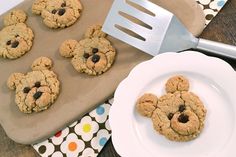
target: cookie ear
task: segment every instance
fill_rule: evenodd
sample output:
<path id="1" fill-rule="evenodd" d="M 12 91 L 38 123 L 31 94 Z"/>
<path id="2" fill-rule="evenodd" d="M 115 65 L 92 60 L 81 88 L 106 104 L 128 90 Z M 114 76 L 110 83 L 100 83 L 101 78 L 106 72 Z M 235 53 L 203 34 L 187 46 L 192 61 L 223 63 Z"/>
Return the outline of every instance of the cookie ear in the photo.
<path id="1" fill-rule="evenodd" d="M 49 70 L 51 69 L 53 65 L 52 60 L 46 57 L 40 57 L 38 58 L 32 63 L 31 68 L 33 71 L 44 70 Z"/>
<path id="2" fill-rule="evenodd" d="M 155 109 L 157 108 L 158 98 L 156 95 L 149 93 L 147 93 L 145 94 L 138 99 L 136 106 L 136 108 L 141 115 L 147 117 L 151 118 L 152 115 Z"/>
<path id="3" fill-rule="evenodd" d="M 108 35 L 106 33 L 102 32 L 102 26 L 100 25 L 92 25 L 94 26 L 90 26 L 87 30 L 84 36 L 86 37 L 84 38 L 91 38 L 96 37 L 100 38 L 104 38 Z"/>
<path id="4" fill-rule="evenodd" d="M 35 0 L 33 4 L 31 10 L 32 8 L 32 13 L 40 15 L 42 11 L 42 10 L 46 8 L 46 4 L 48 0 Z"/>
<path id="5" fill-rule="evenodd" d="M 74 56 L 74 51 L 76 47 L 76 45 L 79 43 L 75 40 L 71 39 L 64 41 L 61 45 L 59 49 L 59 51 L 61 55 L 61 56 L 69 58 Z"/>
<path id="6" fill-rule="evenodd" d="M 181 75 L 176 75 L 178 76 L 174 76 L 168 79 L 165 85 L 166 92 L 169 93 L 173 93 L 177 91 L 188 91 L 189 89 L 189 83 L 188 79 Z"/>
<path id="7" fill-rule="evenodd" d="M 14 73 L 12 74 L 11 74 L 7 81 L 7 84 L 8 88 L 12 89 L 10 90 L 15 90 L 17 85 L 19 84 L 21 79 L 23 79 L 24 75 L 25 74 L 19 73 Z"/>
<path id="8" fill-rule="evenodd" d="M 22 10 L 14 10 L 10 12 L 5 16 L 4 17 L 4 25 L 6 26 L 13 25 L 19 23 L 24 23 L 26 21 L 27 17 L 26 13 Z"/>

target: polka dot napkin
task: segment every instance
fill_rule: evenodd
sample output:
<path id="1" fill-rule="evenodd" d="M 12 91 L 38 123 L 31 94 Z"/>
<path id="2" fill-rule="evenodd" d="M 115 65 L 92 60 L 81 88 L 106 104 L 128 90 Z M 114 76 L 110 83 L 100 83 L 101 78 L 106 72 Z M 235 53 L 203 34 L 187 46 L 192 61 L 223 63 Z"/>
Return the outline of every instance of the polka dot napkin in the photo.
<path id="1" fill-rule="evenodd" d="M 94 110 L 87 114 L 81 119 L 73 123 L 69 126 L 62 130 L 57 132 L 54 136 L 44 141 L 44 142 L 33 145 L 34 149 L 43 157 L 96 157 L 106 143 L 108 139 L 109 139 L 111 135 L 111 131 L 109 126 L 108 119 L 109 110 L 112 103 L 113 99 L 109 99 L 103 104 L 99 106 Z M 204 11 L 206 20 L 206 26 L 218 12 L 223 7 L 227 0 L 196 0 Z"/>
<path id="2" fill-rule="evenodd" d="M 109 126 L 108 119 L 109 110 L 112 103 L 113 99 L 110 99 L 103 104 L 99 106 L 94 110 L 87 114 L 80 120 L 73 123 L 69 126 L 62 130 L 57 132 L 54 136 L 41 143 L 33 145 L 34 149 L 43 157 L 61 157 L 65 156 L 70 157 L 96 157 L 106 143 L 108 139 L 109 139 L 111 135 L 111 131 Z"/>
<path id="3" fill-rule="evenodd" d="M 221 9 L 225 4 L 228 1 L 226 0 L 196 0 L 199 4 L 203 10 L 205 14 L 206 22 L 206 24 L 210 24 L 209 23 L 212 19 Z"/>

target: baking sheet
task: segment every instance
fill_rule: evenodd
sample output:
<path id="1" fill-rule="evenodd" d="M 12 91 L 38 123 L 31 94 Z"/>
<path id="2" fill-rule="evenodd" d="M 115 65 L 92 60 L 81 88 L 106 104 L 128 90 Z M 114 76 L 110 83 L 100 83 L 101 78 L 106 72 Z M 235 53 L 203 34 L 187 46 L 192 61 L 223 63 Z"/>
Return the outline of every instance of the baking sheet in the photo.
<path id="1" fill-rule="evenodd" d="M 72 66 L 69 59 L 64 58 L 59 55 L 58 48 L 63 41 L 70 38 L 79 40 L 83 38 L 83 34 L 88 26 L 99 23 L 102 24 L 107 14 L 112 3 L 112 0 L 99 1 L 95 0 L 81 0 L 84 8 L 80 19 L 72 26 L 65 29 L 53 30 L 46 27 L 42 22 L 42 18 L 31 13 L 32 0 L 27 0 L 16 7 L 26 11 L 28 15 L 28 19 L 26 23 L 32 28 L 35 34 L 34 44 L 30 52 L 16 60 L 0 59 L 0 98 L 1 102 L 0 107 L 0 122 L 9 137 L 17 142 L 25 144 L 31 144 L 42 140 L 48 137 L 71 122 L 76 120 L 105 100 L 107 98 L 112 95 L 115 89 L 122 79 L 126 77 L 132 68 L 137 64 L 152 57 L 140 51 L 109 36 L 110 40 L 117 51 L 117 55 L 116 60 L 111 69 L 102 75 L 98 76 L 90 76 L 78 73 Z M 59 79 L 61 82 L 61 92 L 55 103 L 47 110 L 43 112 L 30 114 L 25 114 L 20 112 L 14 101 L 15 96 L 15 92 L 8 89 L 6 83 L 7 78 L 14 72 L 20 72 L 24 73 L 31 71 L 30 66 L 33 60 L 41 56 L 46 56 L 52 59 L 54 63 L 53 71 L 58 74 Z M 169 0 L 176 3 L 170 3 L 171 8 L 185 24 L 195 35 L 200 33 L 203 29 L 205 23 L 203 13 L 201 9 L 197 7 L 197 2 L 188 0 L 178 0 L 182 3 L 182 8 L 178 8 L 178 4 L 177 0 Z M 161 3 L 163 6 L 164 1 L 152 0 L 152 1 Z M 1 23 L 0 28 L 2 28 L 2 15 L 0 18 Z M 176 6 L 176 9 L 172 7 Z"/>

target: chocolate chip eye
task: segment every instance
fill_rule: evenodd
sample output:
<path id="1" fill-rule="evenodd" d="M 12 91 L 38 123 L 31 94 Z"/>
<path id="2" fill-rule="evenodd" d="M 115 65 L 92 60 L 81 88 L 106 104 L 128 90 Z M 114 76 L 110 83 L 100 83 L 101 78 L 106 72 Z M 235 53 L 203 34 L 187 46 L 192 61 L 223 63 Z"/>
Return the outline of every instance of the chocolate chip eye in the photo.
<path id="1" fill-rule="evenodd" d="M 23 90 L 24 93 L 29 93 L 30 89 L 29 87 L 25 87 Z"/>
<path id="2" fill-rule="evenodd" d="M 63 14 L 67 11 L 63 8 L 61 9 L 59 9 L 58 14 L 60 16 L 65 15 Z"/>
<path id="3" fill-rule="evenodd" d="M 178 117 L 178 121 L 182 123 L 187 123 L 189 120 L 189 116 L 184 114 L 182 114 Z"/>
<path id="4" fill-rule="evenodd" d="M 16 37 L 16 38 L 20 36 L 18 34 L 14 36 Z"/>
<path id="5" fill-rule="evenodd" d="M 183 112 L 186 108 L 186 106 L 184 105 L 180 105 L 179 108 L 179 112 Z"/>
<path id="6" fill-rule="evenodd" d="M 57 10 L 55 9 L 53 9 L 51 13 L 54 14 L 56 14 Z"/>
<path id="7" fill-rule="evenodd" d="M 8 42 L 5 44 L 10 45 L 11 45 L 11 40 L 8 40 L 10 41 L 6 41 Z"/>
<path id="8" fill-rule="evenodd" d="M 35 85 L 35 87 L 39 88 L 41 85 L 41 83 L 40 82 L 36 82 Z"/>
<path id="9" fill-rule="evenodd" d="M 173 113 L 169 113 L 168 115 L 168 119 L 171 120 L 173 118 L 174 114 Z"/>
<path id="10" fill-rule="evenodd" d="M 13 41 L 15 42 L 11 43 L 11 47 L 14 48 L 16 48 L 19 44 L 19 42 L 17 41 Z"/>
<path id="11" fill-rule="evenodd" d="M 92 53 L 97 53 L 99 51 L 98 48 L 93 48 L 92 51 Z"/>
<path id="12" fill-rule="evenodd" d="M 36 100 L 40 98 L 43 93 L 39 91 L 37 92 L 33 95 L 33 98 Z"/>
<path id="13" fill-rule="evenodd" d="M 61 7 L 66 7 L 66 3 L 65 2 L 61 4 Z"/>
<path id="14" fill-rule="evenodd" d="M 84 53 L 83 57 L 86 59 L 89 58 L 89 54 L 88 53 Z"/>
<path id="15" fill-rule="evenodd" d="M 92 62 L 96 63 L 100 60 L 100 56 L 96 54 L 95 53 L 92 57 Z"/>

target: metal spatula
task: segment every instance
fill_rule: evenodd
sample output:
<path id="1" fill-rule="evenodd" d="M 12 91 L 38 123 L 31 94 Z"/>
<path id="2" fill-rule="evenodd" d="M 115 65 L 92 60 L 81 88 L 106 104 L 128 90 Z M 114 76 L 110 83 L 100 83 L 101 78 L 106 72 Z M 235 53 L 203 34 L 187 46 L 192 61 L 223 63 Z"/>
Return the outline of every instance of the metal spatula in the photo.
<path id="1" fill-rule="evenodd" d="M 154 56 L 160 53 L 165 52 L 175 52 L 185 50 L 191 48 L 201 50 L 215 54 L 224 56 L 236 59 L 236 47 L 234 46 L 224 44 L 194 37 L 177 18 L 170 12 L 147 0 L 114 0 L 113 4 L 111 8 L 103 26 L 102 30 L 108 34 L 137 48 L 145 52 Z M 146 25 L 144 25 L 134 21 L 141 21 Z"/>

